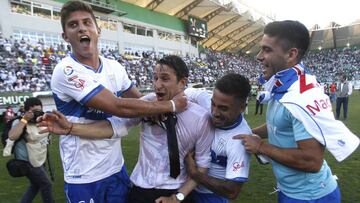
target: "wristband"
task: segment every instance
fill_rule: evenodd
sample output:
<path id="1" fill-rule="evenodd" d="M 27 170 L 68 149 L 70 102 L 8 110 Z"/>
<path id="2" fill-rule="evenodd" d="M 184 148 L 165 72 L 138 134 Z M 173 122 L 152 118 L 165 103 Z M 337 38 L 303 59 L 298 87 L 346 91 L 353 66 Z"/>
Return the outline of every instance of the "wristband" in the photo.
<path id="1" fill-rule="evenodd" d="M 175 104 L 173 100 L 170 100 L 172 107 L 172 112 L 176 112 L 176 108 Z"/>
<path id="2" fill-rule="evenodd" d="M 66 134 L 66 136 L 70 134 L 73 128 L 73 123 L 71 123 L 71 126 L 69 130 Z"/>
<path id="3" fill-rule="evenodd" d="M 29 122 L 25 119 L 23 117 L 20 121 L 25 124 L 27 124 Z"/>

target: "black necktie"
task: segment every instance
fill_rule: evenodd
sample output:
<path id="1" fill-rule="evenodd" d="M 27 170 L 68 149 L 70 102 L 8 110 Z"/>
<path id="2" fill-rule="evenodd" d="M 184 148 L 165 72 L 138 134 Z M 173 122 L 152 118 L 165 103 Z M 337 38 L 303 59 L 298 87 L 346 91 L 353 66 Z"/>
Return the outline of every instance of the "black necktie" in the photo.
<path id="1" fill-rule="evenodd" d="M 175 126 L 177 121 L 177 119 L 176 115 L 172 114 L 166 114 L 167 118 L 163 121 L 165 125 L 167 133 L 168 150 L 170 163 L 170 177 L 176 179 L 177 177 L 180 173 L 180 169 L 179 152 L 177 139 Z"/>

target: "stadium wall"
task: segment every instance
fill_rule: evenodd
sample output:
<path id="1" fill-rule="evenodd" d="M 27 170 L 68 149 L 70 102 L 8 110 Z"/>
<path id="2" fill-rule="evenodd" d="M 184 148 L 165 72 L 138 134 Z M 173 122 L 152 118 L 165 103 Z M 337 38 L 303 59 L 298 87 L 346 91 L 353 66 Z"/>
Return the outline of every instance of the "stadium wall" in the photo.
<path id="1" fill-rule="evenodd" d="M 185 32 L 185 22 L 182 20 L 176 17 L 167 15 L 162 13 L 152 11 L 148 9 L 143 8 L 120 0 L 109 0 L 110 4 L 115 6 L 117 10 L 121 11 L 126 12 L 126 15 L 123 17 L 133 20 L 144 23 L 158 26 L 182 32 Z M 64 3 L 68 1 L 66 0 L 55 0 L 58 2 Z"/>

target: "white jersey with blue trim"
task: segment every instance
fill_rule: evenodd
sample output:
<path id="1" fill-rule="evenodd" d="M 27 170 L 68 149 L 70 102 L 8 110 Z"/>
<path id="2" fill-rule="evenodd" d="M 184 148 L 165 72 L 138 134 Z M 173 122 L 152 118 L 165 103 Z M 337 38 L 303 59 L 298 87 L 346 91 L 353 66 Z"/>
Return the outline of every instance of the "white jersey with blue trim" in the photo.
<path id="1" fill-rule="evenodd" d="M 233 125 L 226 128 L 215 128 L 215 134 L 211 149 L 211 154 L 212 158 L 210 167 L 207 175 L 217 178 L 222 179 L 226 179 L 239 182 L 246 182 L 248 178 L 250 162 L 250 154 L 247 153 L 241 141 L 232 139 L 234 135 L 243 134 L 252 134 L 251 130 L 245 119 L 241 115 L 238 119 Z M 192 88 L 188 88 L 184 91 L 188 99 L 188 100 L 199 104 L 206 108 L 210 113 L 211 109 L 211 95 L 205 91 L 197 89 Z M 213 193 L 205 187 L 201 185 L 196 188 L 196 191 L 202 193 Z"/>
<path id="2" fill-rule="evenodd" d="M 251 130 L 246 121 L 241 116 L 235 125 L 227 129 L 226 128 L 222 129 L 218 128 L 215 129 L 215 134 L 211 149 L 211 155 L 212 159 L 208 174 L 210 176 L 221 179 L 227 179 L 232 181 L 241 182 L 247 182 L 248 178 L 250 163 L 250 154 L 247 153 L 241 141 L 232 139 L 234 136 L 240 134 L 252 134 Z M 196 188 L 197 192 L 206 193 L 213 193 L 205 187 L 201 185 Z"/>
<path id="3" fill-rule="evenodd" d="M 106 87 L 117 96 L 121 96 L 121 93 L 131 88 L 132 84 L 128 77 L 125 68 L 115 61 L 100 56 L 100 67 L 96 70 L 81 63 L 76 60 L 76 58 L 72 55 L 63 59 L 54 69 L 51 82 L 51 86 L 55 102 L 57 109 L 65 115 L 70 122 L 79 123 L 88 123 L 109 118 L 111 115 L 98 110 L 84 106 L 90 99 Z M 90 183 L 107 177 L 120 171 L 124 163 L 121 146 L 121 140 L 120 136 L 116 135 L 109 139 L 94 140 L 84 139 L 74 136 L 60 136 L 60 153 L 62 160 L 64 172 L 64 178 L 67 183 Z"/>

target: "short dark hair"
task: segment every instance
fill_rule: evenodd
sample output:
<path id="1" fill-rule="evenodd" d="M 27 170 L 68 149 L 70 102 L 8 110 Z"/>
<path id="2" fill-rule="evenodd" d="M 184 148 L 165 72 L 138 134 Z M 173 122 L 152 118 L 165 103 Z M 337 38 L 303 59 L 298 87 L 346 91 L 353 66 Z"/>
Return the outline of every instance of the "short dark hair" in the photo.
<path id="1" fill-rule="evenodd" d="M 298 58 L 299 62 L 305 55 L 309 47 L 310 42 L 310 38 L 308 29 L 301 23 L 298 21 L 284 20 L 286 21 L 275 21 L 270 23 L 265 26 L 264 30 L 264 34 L 268 35 L 271 37 L 277 37 L 277 38 L 286 42 L 283 46 L 284 51 L 285 50 L 289 50 L 289 49 L 294 47 L 298 49 L 299 51 Z"/>
<path id="2" fill-rule="evenodd" d="M 189 76 L 189 72 L 188 68 L 186 64 L 179 56 L 173 55 L 168 55 L 159 60 L 157 63 L 161 65 L 166 65 L 173 69 L 174 69 L 175 72 L 177 77 L 178 82 L 181 79 L 186 78 Z"/>
<path id="3" fill-rule="evenodd" d="M 35 97 L 30 97 L 32 98 L 28 98 L 24 103 L 24 104 L 25 111 L 28 111 L 31 107 L 39 105 L 42 107 L 42 103 L 41 100 Z"/>
<path id="4" fill-rule="evenodd" d="M 74 1 L 69 1 L 63 5 L 60 12 L 61 18 L 61 23 L 63 31 L 65 32 L 65 23 L 70 14 L 77 11 L 84 11 L 89 13 L 94 21 L 96 26 L 98 27 L 95 16 L 92 9 L 90 5 L 82 1 L 72 0 Z"/>
<path id="5" fill-rule="evenodd" d="M 230 74 L 225 75 L 218 80 L 217 81 L 215 85 L 215 88 L 219 90 L 222 93 L 228 95 L 234 96 L 238 101 L 242 102 L 246 102 L 247 99 L 250 93 L 251 88 L 250 85 L 249 80 L 245 77 L 239 74 L 234 73 L 230 73 Z"/>

